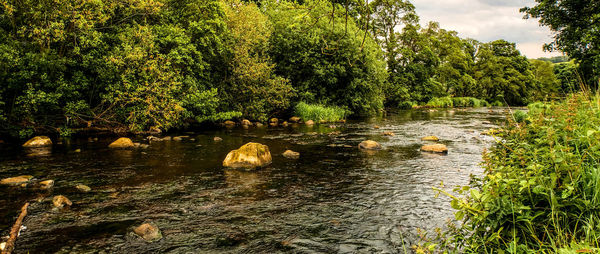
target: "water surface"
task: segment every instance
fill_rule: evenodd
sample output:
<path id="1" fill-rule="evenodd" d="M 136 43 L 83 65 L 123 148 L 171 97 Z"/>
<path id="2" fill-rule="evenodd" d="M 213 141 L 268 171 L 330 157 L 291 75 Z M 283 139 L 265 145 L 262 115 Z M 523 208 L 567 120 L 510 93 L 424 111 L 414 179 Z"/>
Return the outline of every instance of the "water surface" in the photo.
<path id="1" fill-rule="evenodd" d="M 35 175 L 34 182 L 49 179 L 55 179 L 55 187 L 50 190 L 38 190 L 31 185 L 25 188 L 0 186 L 0 235 L 7 235 L 20 207 L 27 201 L 32 202 L 14 253 L 277 253 L 282 252 L 305 253 L 403 253 L 419 241 L 418 229 L 429 231 L 442 226 L 453 216 L 448 199 L 443 197 L 436 198 L 432 188 L 443 182 L 447 190 L 468 183 L 470 174 L 480 174 L 482 170 L 479 166 L 483 149 L 494 144 L 494 138 L 479 133 L 502 123 L 504 116 L 503 109 L 483 109 L 429 111 L 425 110 L 400 111 L 382 118 L 329 125 L 250 128 L 238 128 L 176 134 L 190 136 L 182 141 L 153 142 L 148 149 L 128 150 L 111 150 L 106 147 L 115 138 L 85 139 L 57 144 L 47 153 L 37 153 L 12 147 L 1 147 L 0 178 L 22 175 Z M 269 145 L 274 162 L 268 167 L 255 171 L 224 170 L 220 164 L 229 151 L 251 141 Z M 133 227 L 145 222 L 152 222 L 161 229 L 164 238 L 148 244 L 132 232 Z M 437 135 L 449 148 L 449 155 L 420 153 L 421 136 Z M 52 196 L 61 194 L 75 202 L 71 208 L 58 211 L 52 209 Z M 366 138 L 381 142 L 385 150 L 374 152 L 360 151 L 356 146 Z M 280 155 L 287 149 L 301 152 L 300 160 L 289 160 Z M 80 193 L 75 186 L 83 183 L 93 189 L 88 193 Z M 135 142 L 147 143 L 143 136 L 133 138 Z M 383 131 L 393 131 L 396 136 L 384 137 Z M 222 142 L 212 141 L 215 136 L 222 137 Z"/>

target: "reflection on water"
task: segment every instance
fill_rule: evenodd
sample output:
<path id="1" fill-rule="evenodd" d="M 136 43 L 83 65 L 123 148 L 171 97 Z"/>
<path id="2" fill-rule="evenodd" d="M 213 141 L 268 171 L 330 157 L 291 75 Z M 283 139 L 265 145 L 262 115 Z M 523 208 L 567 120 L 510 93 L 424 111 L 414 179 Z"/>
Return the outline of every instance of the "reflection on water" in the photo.
<path id="1" fill-rule="evenodd" d="M 418 240 L 417 229 L 431 230 L 442 226 L 453 215 L 447 197 L 435 198 L 431 188 L 443 182 L 447 189 L 468 183 L 469 175 L 482 173 L 479 165 L 482 150 L 494 143 L 494 139 L 480 134 L 503 120 L 502 110 L 472 109 L 471 110 L 401 111 L 382 118 L 331 125 L 248 128 L 236 128 L 180 134 L 191 136 L 181 141 L 152 142 L 148 149 L 112 151 L 106 147 L 112 139 L 77 140 L 42 151 L 21 150 L 8 147 L 1 148 L 0 178 L 29 174 L 35 176 L 34 182 L 49 179 L 55 180 L 55 188 L 47 190 L 31 187 L 0 187 L 0 234 L 7 235 L 21 205 L 28 201 L 33 202 L 24 224 L 27 228 L 18 239 L 16 253 L 195 253 L 199 252 L 220 253 L 322 252 L 331 253 L 375 252 L 394 253 L 403 252 Z M 266 168 L 255 171 L 224 170 L 221 165 L 227 152 L 251 141 L 269 145 L 274 162 Z M 163 240 L 148 244 L 132 233 L 132 227 L 145 222 L 153 222 L 162 230 Z M 419 152 L 422 136 L 437 135 L 450 150 L 446 156 Z M 70 209 L 55 212 L 51 208 L 51 197 L 61 194 L 75 202 Z M 380 151 L 359 151 L 357 145 L 367 138 L 381 143 L 384 149 Z M 302 153 L 298 160 L 285 159 L 281 154 L 288 149 Z M 81 193 L 75 187 L 78 183 L 92 187 L 92 192 Z M 386 131 L 394 132 L 396 136 L 386 137 L 381 134 Z M 142 136 L 133 138 L 135 142 L 148 142 Z M 221 142 L 214 142 L 215 135 L 223 138 Z"/>

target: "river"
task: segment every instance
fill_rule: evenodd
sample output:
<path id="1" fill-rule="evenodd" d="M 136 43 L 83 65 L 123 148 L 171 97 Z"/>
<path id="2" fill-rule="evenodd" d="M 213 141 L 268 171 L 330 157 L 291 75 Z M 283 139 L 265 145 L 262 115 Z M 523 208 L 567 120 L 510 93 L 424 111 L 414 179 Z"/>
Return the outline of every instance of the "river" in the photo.
<path id="1" fill-rule="evenodd" d="M 348 122 L 344 124 L 305 126 L 236 128 L 176 134 L 190 136 L 180 141 L 152 142 L 148 149 L 112 150 L 106 146 L 115 138 L 82 139 L 55 145 L 46 153 L 35 153 L 13 146 L 0 148 L 0 179 L 20 175 L 34 175 L 34 182 L 49 179 L 55 180 L 55 186 L 49 190 L 40 190 L 33 184 L 25 188 L 0 186 L 0 235 L 6 237 L 23 203 L 32 202 L 14 253 L 355 253 L 411 253 L 411 246 L 419 242 L 418 230 L 426 232 L 445 225 L 454 216 L 447 197 L 436 197 L 432 187 L 443 183 L 446 190 L 468 183 L 470 174 L 481 174 L 481 155 L 484 149 L 494 144 L 495 138 L 479 134 L 500 124 L 505 120 L 504 109 L 481 108 L 462 110 L 411 110 L 392 113 L 385 117 Z M 270 166 L 255 171 L 223 170 L 222 162 L 227 153 L 252 140 L 269 146 L 274 161 Z M 160 228 L 163 239 L 149 244 L 133 233 L 132 228 L 145 222 L 151 222 Z M 448 155 L 421 153 L 418 148 L 425 143 L 419 138 L 430 135 L 438 136 L 449 149 Z M 376 152 L 363 152 L 356 146 L 367 138 L 381 143 L 384 149 Z M 70 208 L 58 210 L 52 208 L 53 195 L 64 195 L 74 202 Z M 287 148 L 301 153 L 299 160 L 286 159 L 281 155 Z M 85 194 L 74 188 L 78 184 L 85 184 L 93 189 Z M 381 134 L 385 131 L 395 132 L 395 136 L 386 137 Z M 148 142 L 141 136 L 131 138 L 136 142 Z M 222 138 L 221 142 L 214 142 L 215 135 Z"/>

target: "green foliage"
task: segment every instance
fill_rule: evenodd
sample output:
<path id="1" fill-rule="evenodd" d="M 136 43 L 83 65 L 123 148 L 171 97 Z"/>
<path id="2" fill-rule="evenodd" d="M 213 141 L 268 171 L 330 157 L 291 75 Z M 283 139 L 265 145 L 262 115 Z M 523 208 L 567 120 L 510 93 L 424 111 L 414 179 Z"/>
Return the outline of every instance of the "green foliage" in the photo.
<path id="1" fill-rule="evenodd" d="M 600 214 L 597 209 L 600 205 L 600 128 L 600 97 L 592 97 L 582 94 L 577 94 L 570 97 L 564 102 L 547 105 L 533 104 L 527 117 L 528 121 L 510 122 L 503 131 L 503 140 L 484 155 L 485 176 L 478 178 L 474 178 L 469 186 L 460 187 L 454 190 L 467 197 L 461 198 L 448 194 L 453 198 L 452 205 L 456 210 L 456 219 L 463 221 L 463 225 L 453 237 L 457 247 L 468 253 L 500 253 L 506 251 L 513 253 L 551 253 L 573 249 L 572 243 L 586 243 L 586 249 L 598 248 L 600 241 Z M 525 116 L 520 112 L 519 120 Z M 547 108 L 541 111 L 531 109 Z"/>
<path id="2" fill-rule="evenodd" d="M 437 97 L 439 98 L 434 98 L 429 101 L 429 102 L 425 105 L 429 107 L 440 108 L 450 108 L 454 107 L 453 101 L 451 97 Z"/>
<path id="3" fill-rule="evenodd" d="M 404 102 L 400 102 L 397 107 L 400 109 L 411 109 L 419 104 L 413 101 L 402 101 Z"/>
<path id="4" fill-rule="evenodd" d="M 524 111 L 520 110 L 516 110 L 513 114 L 512 116 L 515 122 L 518 123 L 523 123 L 528 118 L 528 114 Z"/>
<path id="5" fill-rule="evenodd" d="M 360 115 L 374 115 L 383 109 L 383 93 L 382 88 L 387 77 L 387 73 L 381 50 L 368 33 L 360 29 L 353 19 L 345 19 L 344 11 L 340 5 L 328 3 L 327 1 L 304 1 L 303 5 L 284 1 L 269 1 L 262 4 L 273 23 L 274 30 L 271 36 L 271 47 L 270 54 L 276 65 L 275 69 L 277 74 L 290 80 L 294 88 L 298 93 L 298 99 L 310 103 L 343 106 Z"/>
<path id="6" fill-rule="evenodd" d="M 554 64 L 550 62 L 546 61 L 536 60 L 530 60 L 532 66 L 536 84 L 536 88 L 532 92 L 532 100 L 545 100 L 558 97 L 560 90 L 560 86 L 559 81 L 556 77 L 554 70 Z"/>
<path id="7" fill-rule="evenodd" d="M 440 108 L 464 107 L 486 107 L 490 105 L 487 101 L 471 97 L 437 97 L 439 98 L 434 98 L 425 105 L 429 107 Z"/>
<path id="8" fill-rule="evenodd" d="M 540 24 L 548 27 L 555 32 L 554 41 L 544 46 L 547 50 L 559 50 L 565 53 L 571 58 L 576 59 L 581 64 L 584 80 L 588 80 L 590 84 L 595 84 L 600 74 L 600 31 L 600 22 L 597 21 L 600 16 L 600 1 L 570 0 L 536 0 L 536 6 L 522 8 L 521 11 L 527 14 L 526 18 L 534 18 L 539 19 Z"/>
<path id="9" fill-rule="evenodd" d="M 327 106 L 308 104 L 300 101 L 295 107 L 295 114 L 305 121 L 311 120 L 319 122 L 320 121 L 335 122 L 344 119 L 350 112 L 342 108 L 335 106 Z"/>

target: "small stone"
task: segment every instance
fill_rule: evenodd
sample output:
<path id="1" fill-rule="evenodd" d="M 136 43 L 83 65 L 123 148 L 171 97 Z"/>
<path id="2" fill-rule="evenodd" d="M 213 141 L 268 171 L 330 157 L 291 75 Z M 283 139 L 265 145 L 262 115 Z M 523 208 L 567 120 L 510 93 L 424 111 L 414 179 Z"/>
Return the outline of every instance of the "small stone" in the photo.
<path id="1" fill-rule="evenodd" d="M 279 120 L 276 118 L 271 118 L 269 122 L 270 123 L 278 123 Z"/>
<path id="2" fill-rule="evenodd" d="M 151 242 L 159 240 L 163 237 L 158 227 L 154 225 L 148 223 L 144 223 L 134 229 L 134 233 L 141 237 L 145 240 L 149 242 Z"/>
<path id="3" fill-rule="evenodd" d="M 229 121 L 225 121 L 224 124 L 224 125 L 229 126 L 235 126 L 235 122 L 228 120 Z"/>
<path id="4" fill-rule="evenodd" d="M 142 144 L 140 143 L 136 143 L 138 142 L 134 143 L 134 147 L 137 148 Z"/>
<path id="5" fill-rule="evenodd" d="M 374 129 L 380 129 L 380 128 L 377 124 L 376 126 L 375 124 Z"/>
<path id="6" fill-rule="evenodd" d="M 214 137 L 213 140 L 215 142 L 221 142 L 223 139 L 219 137 Z"/>
<path id="7" fill-rule="evenodd" d="M 300 153 L 292 151 L 293 150 L 286 150 L 283 154 L 284 157 L 290 159 L 298 159 L 300 157 Z"/>
<path id="8" fill-rule="evenodd" d="M 162 139 L 154 136 L 149 136 L 147 137 L 148 141 L 162 141 Z"/>
<path id="9" fill-rule="evenodd" d="M 300 120 L 300 117 L 294 116 L 290 118 L 289 121 L 289 122 L 293 123 L 297 123 L 300 122 L 301 118 Z"/>
<path id="10" fill-rule="evenodd" d="M 273 127 L 277 127 L 278 125 L 278 123 L 269 123 L 269 126 Z"/>
<path id="11" fill-rule="evenodd" d="M 81 149 L 78 149 L 74 150 L 74 152 L 79 153 L 81 152 Z"/>
<path id="12" fill-rule="evenodd" d="M 41 190 L 42 189 L 49 189 L 53 187 L 54 185 L 54 180 L 47 180 L 39 182 Z"/>
<path id="13" fill-rule="evenodd" d="M 438 153 L 448 154 L 448 149 L 445 145 L 441 144 L 435 144 L 431 145 L 426 145 L 421 147 L 421 151 L 425 152 Z"/>
<path id="14" fill-rule="evenodd" d="M 24 142 L 23 147 L 29 148 L 38 147 L 42 147 L 51 146 L 52 144 L 52 142 L 50 138 L 46 136 L 37 136 L 29 140 L 25 143 Z"/>
<path id="15" fill-rule="evenodd" d="M 394 136 L 396 135 L 392 132 L 383 132 L 383 135 L 386 136 Z"/>
<path id="16" fill-rule="evenodd" d="M 255 123 L 256 127 L 260 127 L 259 128 L 264 126 L 265 125 L 259 122 L 257 122 Z"/>
<path id="17" fill-rule="evenodd" d="M 81 184 L 77 184 L 79 185 L 75 186 L 75 188 L 82 192 L 86 193 L 91 191 L 91 188 L 88 186 Z"/>
<path id="18" fill-rule="evenodd" d="M 314 125 L 314 121 L 313 120 L 309 120 L 304 123 L 309 126 L 310 126 Z"/>
<path id="19" fill-rule="evenodd" d="M 361 142 L 358 147 L 361 149 L 370 150 L 381 150 L 382 148 L 382 146 L 378 143 L 374 141 L 370 140 L 366 140 L 366 141 Z"/>
<path id="20" fill-rule="evenodd" d="M 7 185 L 19 185 L 25 183 L 26 183 L 34 177 L 30 175 L 24 175 L 20 176 L 7 178 L 0 180 L 0 184 Z"/>
<path id="21" fill-rule="evenodd" d="M 334 125 L 333 125 L 331 125 L 327 126 L 331 129 L 334 129 L 338 127 Z"/>
<path id="22" fill-rule="evenodd" d="M 176 141 L 180 141 L 184 140 L 180 137 L 173 137 L 173 139 L 171 140 Z"/>
<path id="23" fill-rule="evenodd" d="M 287 127 L 289 125 L 287 121 L 285 121 L 281 124 L 283 127 Z"/>
<path id="24" fill-rule="evenodd" d="M 439 141 L 439 138 L 435 136 L 426 136 L 428 137 L 424 137 L 420 140 L 425 141 L 432 141 L 436 142 Z"/>
<path id="25" fill-rule="evenodd" d="M 72 202 L 66 197 L 62 195 L 57 195 L 59 196 L 55 196 L 52 201 L 54 206 L 58 208 L 61 208 L 65 206 L 71 206 L 72 204 Z"/>
<path id="26" fill-rule="evenodd" d="M 138 147 L 141 149 L 145 149 L 149 148 L 149 145 L 147 144 L 142 144 Z"/>
<path id="27" fill-rule="evenodd" d="M 132 143 L 131 139 L 125 137 L 121 137 L 109 145 L 109 148 L 118 149 L 124 149 L 133 148 L 134 146 L 133 141 Z"/>
<path id="28" fill-rule="evenodd" d="M 241 123 L 243 127 L 244 126 L 249 126 L 253 124 L 249 121 L 250 120 L 245 119 L 243 119 Z"/>
<path id="29" fill-rule="evenodd" d="M 166 136 L 161 139 L 164 141 L 171 141 L 172 139 L 172 137 L 168 136 Z"/>

